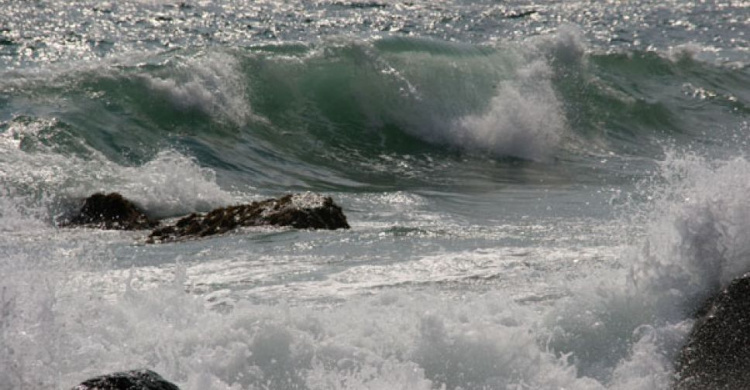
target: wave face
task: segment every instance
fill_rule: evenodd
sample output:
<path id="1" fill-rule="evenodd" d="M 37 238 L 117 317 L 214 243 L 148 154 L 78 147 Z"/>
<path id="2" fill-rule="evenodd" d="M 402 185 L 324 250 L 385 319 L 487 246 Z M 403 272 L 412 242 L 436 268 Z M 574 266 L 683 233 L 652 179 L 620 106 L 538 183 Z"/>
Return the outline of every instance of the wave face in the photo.
<path id="1" fill-rule="evenodd" d="M 183 50 L 148 58 L 145 63 L 105 65 L 83 70 L 64 69 L 50 75 L 8 73 L 3 82 L 4 96 L 0 104 L 3 134 L 7 145 L 28 155 L 43 153 L 89 160 L 98 156 L 125 166 L 144 164 L 169 150 L 185 155 L 229 180 L 239 175 L 252 177 L 251 186 L 271 186 L 283 177 L 291 185 L 314 188 L 339 188 L 378 185 L 402 164 L 416 164 L 427 184 L 439 180 L 433 172 L 446 164 L 463 171 L 461 160 L 489 158 L 498 161 L 526 161 L 543 171 L 556 161 L 592 164 L 610 154 L 615 159 L 659 159 L 665 142 L 680 145 L 696 142 L 709 146 L 733 135 L 748 113 L 744 95 L 750 83 L 746 70 L 719 66 L 695 60 L 687 53 L 665 56 L 649 52 L 599 54 L 588 52 L 577 29 L 568 28 L 549 38 L 530 39 L 522 43 L 478 46 L 408 38 L 392 38 L 369 42 L 343 40 L 317 44 L 262 45 L 245 49 Z"/>

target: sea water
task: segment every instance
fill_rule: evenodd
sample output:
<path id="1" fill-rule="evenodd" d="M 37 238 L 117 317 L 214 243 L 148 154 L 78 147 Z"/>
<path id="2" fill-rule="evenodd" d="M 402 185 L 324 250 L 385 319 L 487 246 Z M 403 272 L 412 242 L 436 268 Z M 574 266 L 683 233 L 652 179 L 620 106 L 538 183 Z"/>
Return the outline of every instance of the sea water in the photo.
<path id="1" fill-rule="evenodd" d="M 747 3 L 720 1 L 356 1 L 20 1 L 0 0 L 0 389 L 67 389 L 92 376 L 136 368 L 152 369 L 185 389 L 668 389 L 674 373 L 675 357 L 693 326 L 692 315 L 705 298 L 750 269 L 750 86 Z M 145 244 L 147 233 L 59 228 L 84 197 L 96 192 L 120 192 L 155 218 L 171 218 L 284 194 L 310 191 L 332 196 L 347 214 L 352 230 L 322 231 L 252 228 L 212 238 L 167 244 Z"/>

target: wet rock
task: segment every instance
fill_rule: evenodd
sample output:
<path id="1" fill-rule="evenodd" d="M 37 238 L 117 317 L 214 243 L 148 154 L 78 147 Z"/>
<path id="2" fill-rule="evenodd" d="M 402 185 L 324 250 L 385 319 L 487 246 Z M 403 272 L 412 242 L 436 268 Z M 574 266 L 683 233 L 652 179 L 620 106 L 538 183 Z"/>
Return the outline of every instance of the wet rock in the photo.
<path id="1" fill-rule="evenodd" d="M 351 8 L 361 9 L 374 8 L 386 8 L 388 5 L 384 3 L 376 2 L 353 2 L 349 3 L 345 2 L 339 2 L 333 3 L 336 5 Z"/>
<path id="2" fill-rule="evenodd" d="M 271 199 L 244 205 L 233 206 L 216 209 L 206 214 L 192 214 L 179 220 L 173 225 L 160 228 L 153 231 L 149 238 L 149 242 L 166 242 L 207 236 L 224 233 L 239 227 L 266 226 L 288 226 L 300 229 L 327 229 L 331 230 L 349 228 L 348 222 L 340 207 L 329 197 L 311 193 L 287 195 L 277 199 Z"/>
<path id="3" fill-rule="evenodd" d="M 674 390 L 706 390 L 725 389 L 730 390 L 750 388 L 750 273 L 733 282 L 716 296 L 710 299 L 698 313 L 697 321 L 687 343 L 683 348 L 678 358 Z"/>
<path id="4" fill-rule="evenodd" d="M 71 390 L 180 390 L 177 386 L 165 380 L 158 374 L 152 371 L 143 369 L 109 374 L 87 380 L 76 386 Z"/>
<path id="5" fill-rule="evenodd" d="M 531 9 L 533 10 L 521 11 L 513 13 L 509 13 L 505 14 L 505 17 L 509 19 L 517 19 L 524 18 L 528 16 L 536 14 L 539 11 Z"/>
<path id="6" fill-rule="evenodd" d="M 128 230 L 150 229 L 157 226 L 158 222 L 154 221 L 149 218 L 131 202 L 118 193 L 102 194 L 104 193 L 96 193 L 85 199 L 84 203 L 79 212 L 62 225 L 67 226 L 77 226 L 101 228 L 105 229 Z"/>

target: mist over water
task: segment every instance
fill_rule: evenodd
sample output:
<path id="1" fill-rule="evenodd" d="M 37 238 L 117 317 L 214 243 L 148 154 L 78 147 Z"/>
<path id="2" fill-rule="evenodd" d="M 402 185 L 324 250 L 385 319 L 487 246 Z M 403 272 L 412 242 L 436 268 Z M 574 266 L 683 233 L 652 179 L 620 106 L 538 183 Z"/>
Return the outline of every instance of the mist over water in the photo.
<path id="1" fill-rule="evenodd" d="M 748 116 L 750 81 L 742 4 L 669 2 L 570 3 L 484 2 L 171 2 L 165 1 L 0 3 L 0 150 L 0 389 L 67 389 L 88 378 L 114 371 L 148 367 L 185 389 L 668 389 L 674 374 L 674 360 L 693 324 L 692 315 L 704 299 L 750 269 L 750 232 Z M 62 228 L 58 226 L 90 193 L 119 191 L 154 218 L 171 218 L 292 192 L 312 191 L 331 195 L 346 213 L 352 230 L 324 231 L 254 228 L 207 239 L 159 245 L 144 244 L 148 233 Z"/>

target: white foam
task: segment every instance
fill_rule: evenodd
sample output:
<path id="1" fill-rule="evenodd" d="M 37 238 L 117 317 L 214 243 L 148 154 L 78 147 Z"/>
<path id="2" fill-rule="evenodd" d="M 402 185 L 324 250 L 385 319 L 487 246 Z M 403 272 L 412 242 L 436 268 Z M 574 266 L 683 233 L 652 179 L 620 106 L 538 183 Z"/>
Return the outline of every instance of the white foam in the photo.
<path id="1" fill-rule="evenodd" d="M 456 122 L 448 135 L 453 141 L 465 148 L 488 150 L 498 155 L 518 157 L 535 160 L 545 160 L 551 157 L 559 143 L 565 129 L 566 123 L 561 104 L 552 87 L 550 79 L 552 74 L 548 65 L 540 60 L 519 69 L 515 77 L 500 84 L 497 95 L 490 101 L 488 109 L 485 113 L 463 117 Z"/>
<path id="2" fill-rule="evenodd" d="M 113 162 L 92 149 L 88 148 L 89 156 L 80 156 L 59 153 L 49 148 L 28 152 L 21 150 L 13 135 L 25 131 L 17 129 L 12 132 L 5 132 L 0 139 L 0 181 L 17 200 L 22 198 L 28 207 L 37 209 L 50 206 L 50 198 L 84 198 L 95 192 L 119 192 L 139 205 L 148 213 L 156 217 L 172 216 L 198 211 L 204 211 L 234 202 L 233 196 L 219 187 L 216 182 L 215 173 L 210 169 L 199 166 L 195 160 L 171 150 L 160 151 L 152 160 L 140 166 L 123 166 Z M 32 122 L 28 125 L 33 129 L 36 122 Z M 55 217 L 49 214 L 45 219 Z"/>
<path id="3" fill-rule="evenodd" d="M 47 289 L 36 290 L 29 284 L 14 286 L 13 305 L 38 309 L 26 311 L 23 317 L 3 317 L 9 329 L 3 333 L 0 346 L 24 352 L 13 355 L 16 364 L 1 366 L 0 376 L 11 384 L 35 382 L 44 387 L 59 383 L 71 385 L 98 374 L 130 367 L 148 366 L 186 389 L 326 388 L 353 389 L 411 388 L 426 389 L 445 383 L 472 387 L 521 386 L 537 389 L 568 387 L 579 389 L 597 389 L 602 388 L 589 379 L 576 377 L 574 367 L 539 347 L 531 327 L 534 312 L 516 306 L 503 304 L 507 299 L 498 293 L 456 305 L 431 295 L 394 293 L 372 298 L 355 300 L 340 307 L 310 310 L 298 307 L 256 305 L 240 302 L 227 314 L 209 310 L 202 297 L 185 294 L 180 283 L 169 283 L 144 291 L 130 287 L 111 301 L 102 301 L 86 287 L 72 293 L 65 285 L 65 279 L 54 279 Z M 18 300 L 22 293 L 34 298 L 22 302 Z M 46 366 L 27 369 L 37 361 Z"/>
<path id="4" fill-rule="evenodd" d="M 708 294 L 712 294 L 735 278 L 750 270 L 750 205 L 747 201 L 747 195 L 750 191 L 750 163 L 744 158 L 736 158 L 725 162 L 711 163 L 695 155 L 681 155 L 671 152 L 663 164 L 663 183 L 650 195 L 654 198 L 653 217 L 646 231 L 646 242 L 641 250 L 632 255 L 632 282 L 638 291 L 655 300 L 661 311 L 672 310 L 676 316 L 693 309 Z"/>
<path id="5" fill-rule="evenodd" d="M 512 50 L 502 47 L 498 47 L 505 55 L 518 56 L 514 61 L 515 71 L 497 85 L 497 94 L 492 98 L 484 112 L 467 115 L 455 121 L 449 137 L 464 148 L 487 150 L 497 155 L 510 156 L 539 161 L 547 160 L 554 156 L 567 132 L 567 121 L 563 104 L 554 88 L 553 80 L 571 69 L 576 70 L 585 64 L 586 45 L 579 27 L 562 24 L 553 35 L 528 38 L 520 50 Z"/>
<path id="6" fill-rule="evenodd" d="M 285 280 L 283 292 L 258 300 L 268 305 L 232 297 L 226 282 L 270 281 L 269 272 L 309 273 L 326 266 L 333 257 L 312 256 L 299 247 L 290 252 L 294 256 L 241 254 L 242 261 L 222 258 L 229 252 L 222 249 L 194 257 L 195 264 L 140 267 L 132 271 L 113 269 L 79 271 L 75 267 L 107 256 L 111 242 L 58 236 L 45 241 L 2 239 L 0 313 L 0 382 L 15 388 L 69 386 L 100 373 L 147 366 L 186 389 L 259 389 L 263 388 L 342 389 L 430 388 L 591 389 L 644 390 L 668 388 L 674 355 L 693 323 L 687 317 L 699 300 L 746 270 L 750 230 L 750 208 L 744 198 L 749 189 L 750 162 L 743 158 L 713 164 L 695 156 L 671 154 L 663 165 L 661 181 L 649 193 L 653 200 L 644 212 L 640 242 L 622 256 L 619 265 L 603 267 L 597 252 L 577 276 L 558 267 L 577 252 L 571 247 L 562 259 L 542 254 L 529 263 L 522 252 L 505 249 L 427 256 L 408 265 L 355 265 L 349 271 L 333 272 L 330 280 Z M 568 290 L 561 298 L 513 303 L 518 290 L 477 292 L 465 287 L 456 295 L 437 288 L 410 289 L 398 286 L 399 281 L 455 282 L 481 275 L 480 268 L 521 284 L 533 284 L 538 294 L 542 281 Z M 289 294 L 314 295 L 333 286 L 330 281 L 359 286 L 361 294 L 348 294 L 345 287 L 322 295 L 347 297 L 343 302 L 306 308 L 282 303 Z M 223 271 L 227 279 L 209 277 Z M 172 246 L 147 249 L 170 251 Z M 544 272 L 561 274 L 557 280 Z"/>
<path id="7" fill-rule="evenodd" d="M 42 228 L 45 224 L 44 222 L 47 218 L 46 211 L 37 204 L 30 204 L 24 196 L 15 196 L 10 192 L 2 193 L 8 189 L 0 188 L 0 231 L 5 233 Z"/>
<path id="8" fill-rule="evenodd" d="M 532 160 L 546 160 L 554 155 L 566 131 L 567 123 L 562 103 L 558 97 L 553 84 L 555 74 L 550 58 L 554 51 L 566 52 L 544 40 L 530 40 L 521 44 L 504 43 L 494 49 L 492 54 L 465 55 L 460 57 L 427 55 L 423 53 L 375 54 L 367 51 L 366 56 L 372 57 L 366 66 L 376 66 L 381 69 L 379 77 L 385 79 L 376 85 L 370 85 L 366 82 L 354 85 L 356 95 L 362 102 L 362 112 L 366 113 L 374 127 L 396 122 L 405 132 L 428 142 L 447 145 L 469 152 L 489 153 L 501 157 L 516 157 Z M 391 101 L 382 101 L 384 92 L 377 90 L 384 87 L 391 91 L 398 91 L 398 96 L 390 96 Z"/>
<path id="9" fill-rule="evenodd" d="M 601 271 L 571 287 L 572 295 L 561 301 L 546 315 L 545 328 L 551 332 L 552 345 L 557 351 L 572 353 L 580 373 L 598 379 L 614 389 L 643 389 L 666 388 L 671 379 L 674 359 L 693 323 L 691 315 L 706 298 L 718 292 L 720 288 L 750 269 L 750 208 L 746 196 L 750 188 L 750 162 L 743 158 L 714 163 L 694 155 L 670 153 L 662 166 L 659 177 L 647 193 L 651 200 L 646 208 L 641 205 L 630 211 L 640 215 L 628 222 L 645 226 L 640 242 L 624 253 L 620 260 L 624 270 Z"/>
<path id="10" fill-rule="evenodd" d="M 116 191 L 140 205 L 148 212 L 157 217 L 175 216 L 197 211 L 206 211 L 219 206 L 223 206 L 234 202 L 234 197 L 217 184 L 214 171 L 208 168 L 200 167 L 195 160 L 173 151 L 167 150 L 157 154 L 154 159 L 140 167 L 124 167 L 114 166 L 112 174 L 114 182 L 110 189 L 100 187 L 99 191 Z"/>
<path id="11" fill-rule="evenodd" d="M 169 75 L 160 77 L 146 74 L 141 76 L 146 80 L 148 86 L 156 92 L 166 96 L 177 110 L 186 111 L 197 110 L 209 115 L 229 120 L 236 125 L 244 125 L 248 119 L 252 117 L 251 110 L 246 94 L 246 88 L 238 59 L 229 54 L 221 52 L 210 52 L 201 56 L 192 56 L 178 63 Z"/>
<path id="12" fill-rule="evenodd" d="M 570 24 L 563 24 L 557 28 L 556 34 L 548 37 L 542 37 L 543 42 L 538 43 L 539 47 L 550 52 L 557 66 L 580 66 L 586 59 L 586 54 L 587 46 L 580 27 Z"/>
<path id="13" fill-rule="evenodd" d="M 685 60 L 696 60 L 697 58 L 705 49 L 699 45 L 695 43 L 687 43 L 674 46 L 669 48 L 666 54 L 667 58 L 674 62 L 677 62 Z"/>
<path id="14" fill-rule="evenodd" d="M 310 192 L 305 192 L 303 193 L 294 194 L 291 199 L 291 203 L 294 208 L 305 209 L 317 209 L 323 207 L 326 199 L 323 195 Z"/>

